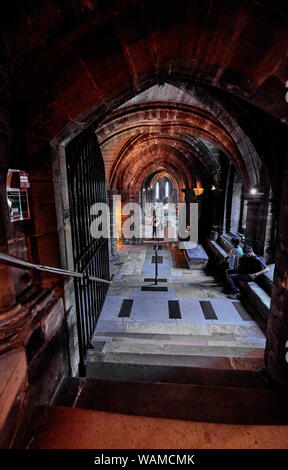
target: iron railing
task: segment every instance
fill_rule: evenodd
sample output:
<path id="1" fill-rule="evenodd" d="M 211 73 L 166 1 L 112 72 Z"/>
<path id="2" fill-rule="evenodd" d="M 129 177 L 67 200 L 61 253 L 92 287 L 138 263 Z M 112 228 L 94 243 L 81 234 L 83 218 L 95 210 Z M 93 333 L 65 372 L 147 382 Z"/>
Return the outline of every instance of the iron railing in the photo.
<path id="1" fill-rule="evenodd" d="M 65 149 L 66 157 L 68 190 L 69 194 L 70 222 L 71 226 L 74 269 L 89 276 L 110 280 L 109 269 L 108 239 L 103 237 L 95 239 L 91 236 L 90 229 L 92 221 L 90 211 L 93 204 L 100 202 L 106 203 L 106 189 L 104 164 L 99 145 L 93 128 L 88 128 L 72 140 Z M 77 317 L 78 340 L 80 356 L 79 367 L 79 375 L 86 375 L 87 352 L 90 346 L 94 331 L 104 303 L 108 287 L 105 283 L 99 289 L 95 283 L 88 282 L 84 279 L 75 278 L 74 282 Z"/>
<path id="2" fill-rule="evenodd" d="M 35 264 L 7 254 L 0 252 L 0 263 L 11 266 L 16 268 L 35 271 L 48 272 L 48 273 L 61 275 L 66 277 L 69 276 L 81 279 L 109 284 L 111 283 L 111 281 L 86 274 L 85 272 L 81 273 L 77 272 L 53 267 L 44 265 Z"/>

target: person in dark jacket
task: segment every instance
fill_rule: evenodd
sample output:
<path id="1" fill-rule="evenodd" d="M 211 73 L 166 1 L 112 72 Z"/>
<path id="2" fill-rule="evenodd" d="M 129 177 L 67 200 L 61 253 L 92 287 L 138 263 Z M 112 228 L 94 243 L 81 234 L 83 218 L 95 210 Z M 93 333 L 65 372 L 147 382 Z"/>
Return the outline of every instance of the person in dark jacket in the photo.
<path id="1" fill-rule="evenodd" d="M 252 247 L 248 246 L 244 246 L 243 251 L 244 255 L 240 257 L 239 262 L 238 268 L 236 271 L 232 270 L 228 270 L 226 274 L 227 283 L 232 293 L 227 296 L 230 298 L 235 299 L 240 296 L 239 282 L 250 282 L 269 271 L 269 269 L 265 263 L 263 258 L 255 254 Z"/>

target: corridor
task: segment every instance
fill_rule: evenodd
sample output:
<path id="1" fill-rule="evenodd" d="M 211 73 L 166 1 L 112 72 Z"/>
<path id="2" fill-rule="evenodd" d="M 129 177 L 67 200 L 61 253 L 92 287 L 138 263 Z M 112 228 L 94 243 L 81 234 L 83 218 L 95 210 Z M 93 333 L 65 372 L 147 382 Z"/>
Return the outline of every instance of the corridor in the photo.
<path id="1" fill-rule="evenodd" d="M 178 249 L 176 244 L 170 245 L 160 244 L 158 271 L 159 280 L 156 287 L 154 277 L 155 269 L 153 244 L 144 244 L 138 245 L 124 245 L 119 251 L 119 259 L 111 263 L 111 271 L 114 275 L 112 284 L 109 289 L 94 335 L 91 342 L 97 352 L 97 360 L 93 355 L 93 362 L 91 366 L 92 350 L 88 367 L 88 376 L 98 377 L 99 370 L 96 365 L 106 364 L 105 377 L 116 378 L 123 378 L 123 370 L 118 376 L 116 368 L 112 366 L 113 362 L 162 365 L 189 366 L 189 361 L 194 364 L 198 356 L 217 357 L 228 357 L 235 366 L 249 357 L 249 367 L 263 368 L 265 337 L 257 325 L 244 308 L 239 300 L 235 301 L 228 299 L 223 292 L 223 286 L 215 281 L 213 277 L 206 274 L 202 268 L 190 269 L 183 253 Z M 157 382 L 157 372 L 151 378 Z M 111 362 L 111 371 L 106 367 Z M 142 369 L 141 373 L 142 379 L 145 374 Z M 104 374 L 102 366 L 101 377 Z"/>
<path id="2" fill-rule="evenodd" d="M 139 417 L 207 423 L 242 425 L 288 425 L 288 181 L 287 4 L 281 0 L 214 1 L 96 0 L 17 0 L 8 4 L 2 14 L 0 82 L 0 353 L 1 380 L 0 395 L 0 448 L 19 448 L 27 446 L 37 425 L 37 411 L 62 406 L 74 415 L 75 408 Z M 238 271 L 225 292 L 225 262 Z M 157 286 L 154 281 L 156 255 L 152 238 L 159 237 Z M 103 434 L 110 436 L 110 423 Z M 194 253 L 189 243 L 198 245 Z"/>

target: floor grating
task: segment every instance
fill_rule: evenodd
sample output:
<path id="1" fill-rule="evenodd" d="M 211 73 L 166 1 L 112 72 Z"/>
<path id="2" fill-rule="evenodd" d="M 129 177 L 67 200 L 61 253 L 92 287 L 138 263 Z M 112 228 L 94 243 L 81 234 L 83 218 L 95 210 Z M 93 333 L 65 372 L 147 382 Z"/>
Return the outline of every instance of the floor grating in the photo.
<path id="1" fill-rule="evenodd" d="M 153 291 L 164 292 L 168 292 L 168 287 L 158 286 L 143 286 L 145 287 L 141 287 L 141 291 L 151 291 L 149 292 Z"/>
<path id="2" fill-rule="evenodd" d="M 169 318 L 172 319 L 181 319 L 181 314 L 179 302 L 178 300 L 168 300 Z"/>
<path id="3" fill-rule="evenodd" d="M 233 304 L 235 308 L 239 314 L 243 321 L 251 321 L 251 318 L 244 308 L 240 302 L 233 302 Z"/>
<path id="4" fill-rule="evenodd" d="M 133 303 L 133 299 L 124 299 L 122 302 L 120 310 L 118 316 L 120 318 L 126 317 L 130 317 L 132 307 Z"/>
<path id="5" fill-rule="evenodd" d="M 206 320 L 218 320 L 218 318 L 212 305 L 210 301 L 200 301 L 200 303 L 204 316 Z"/>

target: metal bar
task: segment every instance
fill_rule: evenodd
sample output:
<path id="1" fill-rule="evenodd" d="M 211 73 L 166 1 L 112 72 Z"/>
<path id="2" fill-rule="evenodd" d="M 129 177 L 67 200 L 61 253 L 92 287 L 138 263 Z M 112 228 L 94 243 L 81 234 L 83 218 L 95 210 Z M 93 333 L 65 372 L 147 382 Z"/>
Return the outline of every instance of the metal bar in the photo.
<path id="1" fill-rule="evenodd" d="M 103 246 L 105 242 L 105 239 L 103 239 L 100 244 L 101 245 L 96 246 L 96 248 L 95 249 L 95 244 L 93 243 L 82 256 L 81 258 L 83 262 L 83 258 L 85 254 L 87 257 L 89 252 L 94 246 L 95 250 L 89 258 L 84 267 L 82 267 L 82 271 L 85 272 L 88 268 L 92 261 L 95 255 Z M 94 241 L 96 241 L 99 243 L 98 239 Z"/>
<path id="2" fill-rule="evenodd" d="M 159 284 L 158 283 L 157 281 L 158 275 L 158 252 L 157 245 L 155 245 L 155 285 Z"/>
<path id="3" fill-rule="evenodd" d="M 92 281 L 106 283 L 110 285 L 111 281 L 77 272 L 62 269 L 48 266 L 34 264 L 13 256 L 2 253 L 0 253 L 0 262 L 7 265 L 22 269 L 28 269 L 38 271 L 43 271 L 61 275 L 66 276 L 70 276 L 78 278 L 86 278 Z"/>

